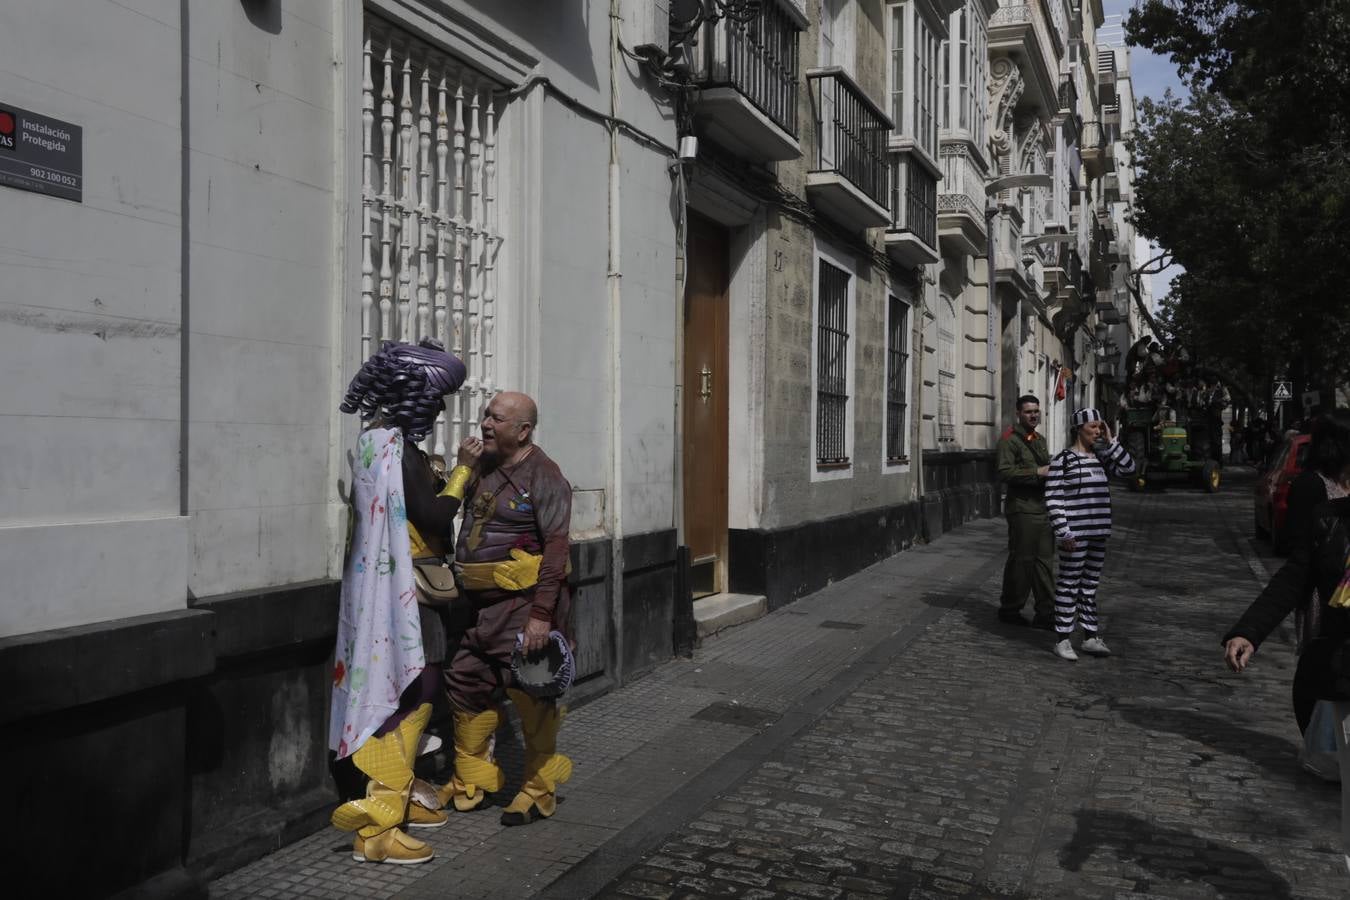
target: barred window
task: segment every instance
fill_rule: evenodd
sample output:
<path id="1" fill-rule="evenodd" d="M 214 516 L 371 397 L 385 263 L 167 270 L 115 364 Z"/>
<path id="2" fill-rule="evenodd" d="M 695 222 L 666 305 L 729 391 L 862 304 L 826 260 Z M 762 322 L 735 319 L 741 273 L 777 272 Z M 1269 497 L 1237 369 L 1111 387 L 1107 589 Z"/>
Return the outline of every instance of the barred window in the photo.
<path id="1" fill-rule="evenodd" d="M 848 303 L 849 273 L 821 259 L 819 265 L 817 335 L 816 396 L 816 457 L 818 465 L 841 466 L 848 464 L 847 431 L 848 378 Z"/>
<path id="2" fill-rule="evenodd" d="M 909 306 L 897 297 L 890 295 L 888 310 L 887 372 L 886 387 L 886 457 L 888 462 L 899 462 L 906 458 L 906 435 L 908 350 Z"/>
<path id="3" fill-rule="evenodd" d="M 956 318 L 955 307 L 949 298 L 942 296 L 939 301 L 938 326 L 938 442 L 952 442 L 956 440 Z"/>
<path id="4" fill-rule="evenodd" d="M 509 377 L 497 372 L 495 335 L 498 321 L 498 259 L 504 242 L 499 226 L 497 128 L 504 103 L 494 82 L 456 59 L 394 25 L 367 13 L 364 20 L 361 103 L 361 348 L 363 360 L 387 340 L 415 341 L 432 336 L 465 362 L 470 377 L 439 418 L 425 445 L 429 452 L 445 454 L 475 428 L 477 411 Z"/>

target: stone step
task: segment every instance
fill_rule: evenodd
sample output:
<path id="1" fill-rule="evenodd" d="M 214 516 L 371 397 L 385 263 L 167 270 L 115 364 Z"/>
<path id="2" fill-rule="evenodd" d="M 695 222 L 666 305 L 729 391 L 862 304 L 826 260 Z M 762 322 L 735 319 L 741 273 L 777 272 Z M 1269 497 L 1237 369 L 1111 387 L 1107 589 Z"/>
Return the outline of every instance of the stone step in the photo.
<path id="1" fill-rule="evenodd" d="M 697 634 L 700 639 L 713 635 L 723 630 L 758 619 L 767 613 L 767 601 L 766 596 L 734 593 L 721 593 L 695 600 L 693 604 L 693 613 L 697 626 Z"/>

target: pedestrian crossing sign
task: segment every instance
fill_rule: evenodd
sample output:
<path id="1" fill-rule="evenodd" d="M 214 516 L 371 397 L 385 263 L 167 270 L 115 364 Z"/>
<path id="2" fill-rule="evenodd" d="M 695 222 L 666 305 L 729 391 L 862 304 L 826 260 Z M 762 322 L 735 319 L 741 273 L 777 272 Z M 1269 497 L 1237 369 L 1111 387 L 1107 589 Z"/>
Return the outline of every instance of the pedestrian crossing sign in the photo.
<path id="1" fill-rule="evenodd" d="M 1292 401 L 1292 386 L 1290 381 L 1275 381 L 1273 391 L 1273 400 L 1277 402 L 1285 402 Z"/>

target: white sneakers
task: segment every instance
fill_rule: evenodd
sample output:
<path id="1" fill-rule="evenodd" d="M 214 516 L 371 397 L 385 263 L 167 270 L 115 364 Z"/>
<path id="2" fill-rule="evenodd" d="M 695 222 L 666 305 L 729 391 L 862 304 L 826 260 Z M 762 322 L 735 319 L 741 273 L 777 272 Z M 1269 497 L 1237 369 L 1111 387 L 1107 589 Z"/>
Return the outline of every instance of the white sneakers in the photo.
<path id="1" fill-rule="evenodd" d="M 1102 657 L 1110 655 L 1110 650 L 1102 639 L 1094 635 L 1083 640 L 1080 646 L 1081 650 L 1090 655 Z M 1063 638 L 1054 645 L 1053 651 L 1056 656 L 1067 661 L 1077 661 L 1079 657 L 1072 645 L 1069 638 Z"/>
<path id="2" fill-rule="evenodd" d="M 1055 644 L 1053 648 L 1054 654 L 1060 658 L 1069 661 L 1078 661 L 1078 656 L 1068 638 L 1064 638 Z"/>
<path id="3" fill-rule="evenodd" d="M 1108 656 L 1111 652 L 1110 650 L 1101 638 L 1094 635 L 1086 639 L 1081 643 L 1080 648 L 1083 652 L 1096 656 Z"/>

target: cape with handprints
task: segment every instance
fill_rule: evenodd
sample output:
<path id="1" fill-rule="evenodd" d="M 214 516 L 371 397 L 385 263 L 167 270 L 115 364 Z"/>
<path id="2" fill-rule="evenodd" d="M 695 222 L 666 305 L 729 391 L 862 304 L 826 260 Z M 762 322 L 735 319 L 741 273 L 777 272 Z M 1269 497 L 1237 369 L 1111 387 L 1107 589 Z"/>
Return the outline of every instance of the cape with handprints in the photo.
<path id="1" fill-rule="evenodd" d="M 416 598 L 402 474 L 404 436 L 396 429 L 372 428 L 361 433 L 353 460 L 353 534 L 342 581 L 328 745 L 341 759 L 355 752 L 398 708 L 401 693 L 422 673 L 425 663 Z"/>

